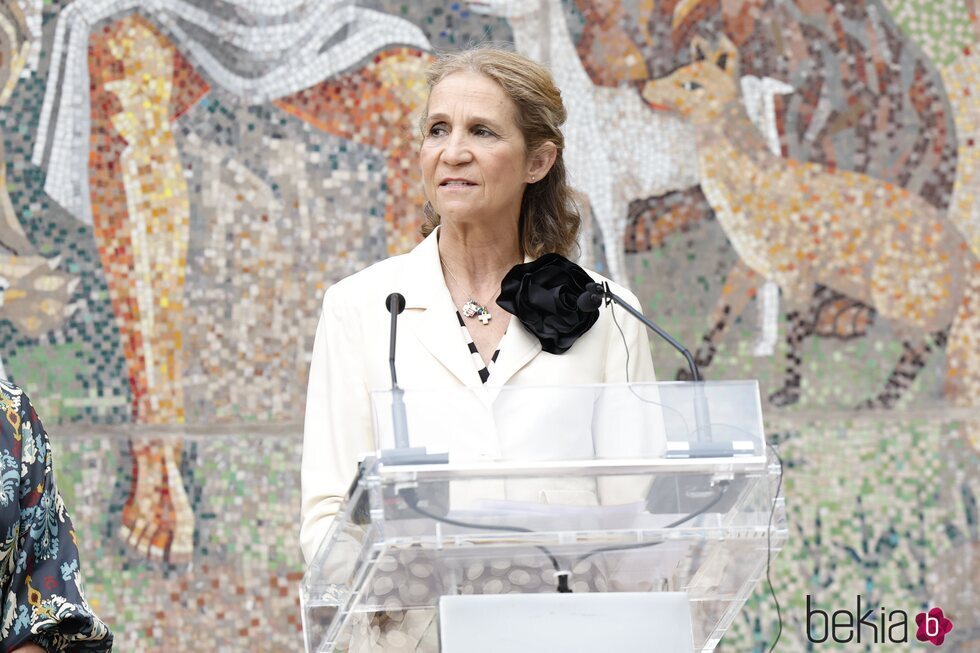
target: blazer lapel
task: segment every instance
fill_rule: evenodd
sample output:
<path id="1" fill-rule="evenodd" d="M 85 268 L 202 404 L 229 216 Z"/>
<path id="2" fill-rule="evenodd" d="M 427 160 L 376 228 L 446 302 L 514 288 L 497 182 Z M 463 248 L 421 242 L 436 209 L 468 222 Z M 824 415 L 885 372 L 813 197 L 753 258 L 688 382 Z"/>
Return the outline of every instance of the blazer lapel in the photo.
<path id="1" fill-rule="evenodd" d="M 488 386 L 499 387 L 505 385 L 513 375 L 529 363 L 543 350 L 539 339 L 528 331 L 516 316 L 511 316 L 506 332 L 500 343 L 500 352 L 494 366 L 487 383 Z"/>
<path id="2" fill-rule="evenodd" d="M 414 334 L 420 343 L 465 386 L 481 386 L 480 380 L 455 315 L 455 308 L 442 274 L 437 245 L 437 233 L 433 232 L 407 256 L 404 270 L 404 282 L 406 302 L 406 310 L 419 313 L 411 322 Z"/>

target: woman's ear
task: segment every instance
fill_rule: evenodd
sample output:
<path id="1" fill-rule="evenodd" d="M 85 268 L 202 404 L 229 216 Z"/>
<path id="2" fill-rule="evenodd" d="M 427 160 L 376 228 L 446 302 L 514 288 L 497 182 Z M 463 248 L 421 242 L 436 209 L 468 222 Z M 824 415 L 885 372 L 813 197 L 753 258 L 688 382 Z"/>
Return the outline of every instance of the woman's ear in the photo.
<path id="1" fill-rule="evenodd" d="M 557 146 L 552 141 L 546 141 L 536 148 L 532 153 L 529 161 L 528 182 L 533 183 L 544 178 L 553 166 L 557 156 Z"/>

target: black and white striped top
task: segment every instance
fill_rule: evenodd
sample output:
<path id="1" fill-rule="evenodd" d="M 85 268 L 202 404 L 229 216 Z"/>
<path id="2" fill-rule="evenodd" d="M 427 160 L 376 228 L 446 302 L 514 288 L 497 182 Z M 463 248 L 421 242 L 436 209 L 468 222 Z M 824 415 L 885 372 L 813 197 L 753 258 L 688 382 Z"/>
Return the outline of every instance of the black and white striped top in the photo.
<path id="1" fill-rule="evenodd" d="M 482 383 L 486 383 L 493 368 L 495 362 L 500 352 L 499 346 L 492 356 L 489 364 L 485 365 L 481 356 L 466 326 L 461 314 L 457 311 L 456 313 L 460 327 L 461 327 L 470 352 Z"/>

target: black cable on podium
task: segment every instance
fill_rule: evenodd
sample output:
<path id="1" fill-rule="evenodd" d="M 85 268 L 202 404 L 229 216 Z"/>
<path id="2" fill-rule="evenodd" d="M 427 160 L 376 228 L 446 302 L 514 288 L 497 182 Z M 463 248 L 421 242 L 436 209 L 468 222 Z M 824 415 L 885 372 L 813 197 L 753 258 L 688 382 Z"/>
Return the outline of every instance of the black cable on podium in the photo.
<path id="1" fill-rule="evenodd" d="M 526 528 L 511 526 L 478 524 L 461 521 L 437 515 L 418 507 L 418 498 L 413 488 L 407 488 L 399 491 L 398 493 L 412 510 L 425 517 L 439 522 L 464 528 L 483 529 L 506 532 L 525 533 L 534 533 L 535 531 Z M 558 581 L 557 592 L 562 593 L 571 593 L 569 582 L 570 572 L 562 570 L 557 558 L 546 547 L 539 545 L 533 545 L 548 557 L 555 570 Z"/>

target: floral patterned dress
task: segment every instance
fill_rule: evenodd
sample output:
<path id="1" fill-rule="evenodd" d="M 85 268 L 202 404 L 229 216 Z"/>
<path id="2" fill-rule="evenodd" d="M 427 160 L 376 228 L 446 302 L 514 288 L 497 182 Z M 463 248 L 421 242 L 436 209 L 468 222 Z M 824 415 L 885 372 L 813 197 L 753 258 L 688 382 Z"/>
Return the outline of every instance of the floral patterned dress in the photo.
<path id="1" fill-rule="evenodd" d="M 54 481 L 51 450 L 47 435 L 26 394 L 15 386 L 0 379 L 0 593 L 0 651 L 11 651 L 23 644 L 33 642 L 48 651 L 111 651 L 113 636 L 107 626 L 92 612 L 82 593 L 78 555 L 72 523 Z"/>

